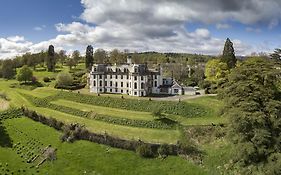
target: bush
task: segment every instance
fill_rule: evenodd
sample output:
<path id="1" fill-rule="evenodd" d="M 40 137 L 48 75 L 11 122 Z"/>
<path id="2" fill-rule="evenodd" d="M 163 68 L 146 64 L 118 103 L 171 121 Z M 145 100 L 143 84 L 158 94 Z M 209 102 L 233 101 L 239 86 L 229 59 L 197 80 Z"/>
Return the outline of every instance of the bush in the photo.
<path id="1" fill-rule="evenodd" d="M 157 151 L 160 157 L 164 158 L 168 156 L 171 151 L 169 145 L 165 144 L 162 145 L 161 144 Z"/>
<path id="2" fill-rule="evenodd" d="M 9 101 L 10 100 L 5 92 L 0 92 L 0 98 L 5 99 L 3 100 Z"/>
<path id="3" fill-rule="evenodd" d="M 45 81 L 46 83 L 51 81 L 49 77 L 44 77 L 43 79 L 44 83 Z"/>
<path id="4" fill-rule="evenodd" d="M 17 80 L 21 82 L 22 81 L 26 82 L 28 81 L 32 81 L 33 75 L 33 74 L 32 70 L 25 65 L 20 69 L 19 68 L 19 72 L 17 74 Z"/>
<path id="5" fill-rule="evenodd" d="M 154 117 L 162 117 L 162 114 L 160 109 L 157 109 L 153 111 L 152 114 Z"/>
<path id="6" fill-rule="evenodd" d="M 62 72 L 58 74 L 56 80 L 56 86 L 61 87 L 65 86 L 69 86 L 72 85 L 73 81 L 73 78 L 71 74 L 64 72 Z"/>
<path id="7" fill-rule="evenodd" d="M 151 158 L 154 157 L 154 154 L 150 145 L 144 144 L 143 143 L 141 144 L 137 147 L 136 152 L 139 156 L 147 158 Z"/>

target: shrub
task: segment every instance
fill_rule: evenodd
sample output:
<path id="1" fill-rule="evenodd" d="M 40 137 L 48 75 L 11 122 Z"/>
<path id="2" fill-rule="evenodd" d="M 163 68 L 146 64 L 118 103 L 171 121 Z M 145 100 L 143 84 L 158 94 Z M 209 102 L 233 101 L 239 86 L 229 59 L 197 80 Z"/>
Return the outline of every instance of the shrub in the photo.
<path id="1" fill-rule="evenodd" d="M 152 149 L 150 145 L 144 144 L 143 143 L 141 144 L 137 147 L 136 152 L 139 156 L 147 158 L 151 158 L 155 156 L 154 155 Z"/>
<path id="2" fill-rule="evenodd" d="M 152 115 L 155 117 L 159 117 L 157 118 L 162 117 L 162 114 L 160 109 L 155 109 L 152 113 Z"/>
<path id="3" fill-rule="evenodd" d="M 160 157 L 164 158 L 168 156 L 171 151 L 168 149 L 170 149 L 169 145 L 165 144 L 162 145 L 161 144 L 157 151 Z"/>
<path id="4" fill-rule="evenodd" d="M 0 92 L 0 98 L 1 98 L 8 101 L 10 100 L 5 92 Z"/>
<path id="5" fill-rule="evenodd" d="M 64 72 L 62 72 L 58 74 L 56 80 L 56 86 L 60 87 L 65 86 L 70 86 L 73 82 L 73 78 L 71 74 Z"/>
<path id="6" fill-rule="evenodd" d="M 44 83 L 45 81 L 46 83 L 51 81 L 49 77 L 44 77 L 43 79 Z"/>

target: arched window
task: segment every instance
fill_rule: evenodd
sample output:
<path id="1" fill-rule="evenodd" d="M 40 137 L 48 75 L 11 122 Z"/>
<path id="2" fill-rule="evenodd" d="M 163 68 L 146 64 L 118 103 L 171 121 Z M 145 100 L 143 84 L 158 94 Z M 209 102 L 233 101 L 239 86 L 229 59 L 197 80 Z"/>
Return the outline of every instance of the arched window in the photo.
<path id="1" fill-rule="evenodd" d="M 134 89 L 137 89 L 137 83 L 135 81 L 134 85 Z"/>
<path id="2" fill-rule="evenodd" d="M 93 81 L 93 85 L 95 88 L 96 84 L 96 81 Z"/>
<path id="3" fill-rule="evenodd" d="M 144 83 L 141 83 L 141 89 L 144 89 Z"/>

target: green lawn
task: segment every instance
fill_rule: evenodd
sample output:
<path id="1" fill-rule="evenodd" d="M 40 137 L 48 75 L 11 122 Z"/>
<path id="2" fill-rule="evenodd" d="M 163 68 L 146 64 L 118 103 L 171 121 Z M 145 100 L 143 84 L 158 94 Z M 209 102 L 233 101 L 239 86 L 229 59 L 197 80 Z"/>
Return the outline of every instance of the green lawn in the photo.
<path id="1" fill-rule="evenodd" d="M 113 108 L 98 106 L 91 105 L 80 103 L 70 101 L 61 99 L 57 100 L 52 102 L 51 103 L 63 106 L 69 107 L 80 110 L 89 112 L 92 111 L 98 114 L 108 115 L 111 116 L 115 117 L 132 119 L 147 120 L 153 120 L 154 118 L 151 113 L 147 112 L 143 112 L 126 110 Z"/>
<path id="2" fill-rule="evenodd" d="M 194 164 L 179 157 L 171 156 L 164 160 L 158 159 L 144 159 L 137 156 L 134 152 L 112 148 L 107 146 L 85 141 L 78 141 L 72 144 L 60 142 L 59 138 L 61 133 L 49 127 L 24 117 L 24 118 L 6 120 L 1 123 L 7 128 L 7 132 L 14 143 L 27 141 L 12 130 L 10 126 L 15 127 L 29 137 L 33 138 L 38 140 L 46 145 L 50 144 L 57 149 L 57 160 L 53 162 L 46 162 L 38 169 L 30 169 L 30 165 L 22 161 L 21 157 L 17 155 L 13 149 L 0 146 L 0 174 L 6 174 L 2 172 L 1 165 L 9 164 L 4 169 L 9 169 L 9 174 L 13 171 L 15 175 L 19 169 L 25 169 L 27 173 L 17 173 L 20 174 L 100 174 L 106 175 L 117 174 L 185 174 L 189 175 L 204 174 L 213 175 L 220 174 L 218 166 L 223 167 L 223 165 L 229 158 L 230 149 L 225 140 L 222 140 L 198 146 L 205 151 L 203 161 L 205 165 L 199 166 Z M 33 91 L 15 88 L 9 88 L 10 84 L 18 82 L 14 80 L 6 81 L 0 78 L 0 92 L 4 91 L 11 100 L 9 102 L 11 106 L 19 107 L 24 105 L 44 115 L 53 117 L 64 122 L 70 123 L 77 122 L 85 125 L 90 131 L 98 133 L 107 133 L 111 135 L 126 139 L 140 139 L 147 142 L 162 143 L 176 143 L 181 133 L 177 130 L 166 130 L 132 127 L 111 124 L 94 120 L 71 115 L 46 108 L 35 107 L 19 93 L 23 93 L 42 98 L 55 95 L 59 91 L 51 87 L 47 87 L 37 88 Z M 208 110 L 207 114 L 201 117 L 189 118 L 183 117 L 176 115 L 169 115 L 167 116 L 178 121 L 184 125 L 208 125 L 212 123 L 226 123 L 225 119 L 220 117 L 220 110 L 223 106 L 223 103 L 215 97 L 203 97 L 184 101 L 186 103 L 201 105 L 203 107 Z M 153 116 L 148 112 L 139 112 L 99 106 L 94 106 L 60 99 L 51 103 L 53 103 L 87 111 L 91 110 L 101 114 L 104 114 L 116 117 L 145 120 L 152 120 Z M 40 79 L 49 74 L 44 74 L 47 72 L 36 72 Z M 117 98 L 121 98 L 121 95 L 108 95 Z M 54 76 L 55 74 L 49 73 Z"/>
<path id="3" fill-rule="evenodd" d="M 15 143 L 19 142 L 24 143 L 26 142 L 25 137 L 19 137 L 17 133 L 12 130 L 11 126 L 17 128 L 17 130 L 22 132 L 30 138 L 35 139 L 46 145 L 51 144 L 53 148 L 57 148 L 57 160 L 50 162 L 45 162 L 39 169 L 30 168 L 30 164 L 25 163 L 11 148 L 4 148 L 0 147 L 0 162 L 4 164 L 8 163 L 8 168 L 10 172 L 16 172 L 20 169 L 25 169 L 25 174 L 67 174 L 69 175 L 84 174 L 121 175 L 126 174 L 131 175 L 156 174 L 171 175 L 169 174 L 182 175 L 199 175 L 210 174 L 203 169 L 203 168 L 181 158 L 180 157 L 170 156 L 164 160 L 160 159 L 146 159 L 138 157 L 134 152 L 117 149 L 101 145 L 86 141 L 77 141 L 73 143 L 63 143 L 59 140 L 60 132 L 24 117 L 25 118 L 11 119 L 3 122 L 6 127 L 10 137 L 13 141 Z"/>
<path id="4" fill-rule="evenodd" d="M 165 130 L 145 128 L 132 127 L 119 125 L 110 124 L 108 123 L 85 118 L 79 117 L 64 113 L 49 109 L 45 108 L 34 107 L 30 107 L 30 109 L 32 109 L 36 111 L 41 114 L 55 118 L 60 121 L 68 123 L 78 123 L 83 124 L 87 127 L 86 128 L 93 132 L 97 133 L 101 133 L 103 134 L 105 133 L 125 139 L 132 139 L 136 140 L 140 139 L 147 142 L 158 143 L 176 143 L 179 137 L 180 133 L 178 130 Z"/>
<path id="5" fill-rule="evenodd" d="M 216 117 L 220 116 L 220 111 L 223 107 L 223 102 L 220 100 L 215 96 L 204 96 L 206 97 L 202 97 L 193 99 L 185 100 L 186 103 L 188 103 L 200 105 L 208 109 L 208 115 L 207 113 L 206 117 Z"/>
<path id="6" fill-rule="evenodd" d="M 114 117 L 133 119 L 146 120 L 153 120 L 154 118 L 152 114 L 148 112 L 142 112 L 136 111 L 124 110 L 113 108 L 97 106 L 80 103 L 70 101 L 61 99 L 52 102 L 51 103 L 76 109 L 84 111 L 94 111 L 94 112 L 99 114 L 108 115 Z M 181 124 L 186 126 L 193 125 L 209 125 L 213 123 L 216 124 L 223 123 L 227 122 L 225 118 L 219 117 L 216 115 L 218 111 L 211 111 L 211 109 L 207 116 L 201 117 L 192 118 L 188 118 L 177 115 L 168 115 L 168 117 L 179 122 Z M 204 102 L 208 102 L 216 101 L 216 99 L 203 97 L 202 98 Z M 192 101 L 189 103 L 200 104 L 201 104 L 201 98 L 200 100 Z"/>

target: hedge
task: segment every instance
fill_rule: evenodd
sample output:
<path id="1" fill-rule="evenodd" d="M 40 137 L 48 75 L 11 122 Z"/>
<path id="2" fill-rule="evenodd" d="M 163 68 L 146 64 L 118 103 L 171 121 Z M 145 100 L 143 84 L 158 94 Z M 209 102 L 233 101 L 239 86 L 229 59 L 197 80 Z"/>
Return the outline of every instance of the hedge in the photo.
<path id="1" fill-rule="evenodd" d="M 105 134 L 99 134 L 93 133 L 89 131 L 83 127 L 78 124 L 72 124 L 68 125 L 61 122 L 51 117 L 46 117 L 42 115 L 38 114 L 34 111 L 30 110 L 27 108 L 22 107 L 21 109 L 24 115 L 30 118 L 35 121 L 37 121 L 54 128 L 62 131 L 66 128 L 68 128 L 68 133 L 70 129 L 71 130 L 75 133 L 73 138 L 77 140 L 86 140 L 100 144 L 102 144 L 117 148 L 135 151 L 141 147 L 149 147 L 150 152 L 149 156 L 152 157 L 158 156 L 158 149 L 164 146 L 161 145 L 163 144 L 146 143 L 140 140 L 136 141 L 137 140 L 126 140 L 115 137 Z M 169 149 L 166 149 L 165 153 L 168 155 L 176 155 L 180 152 L 178 145 L 169 144 L 171 145 L 169 145 L 165 144 L 165 147 L 169 147 Z M 140 150 L 144 152 L 146 151 L 144 150 Z"/>

